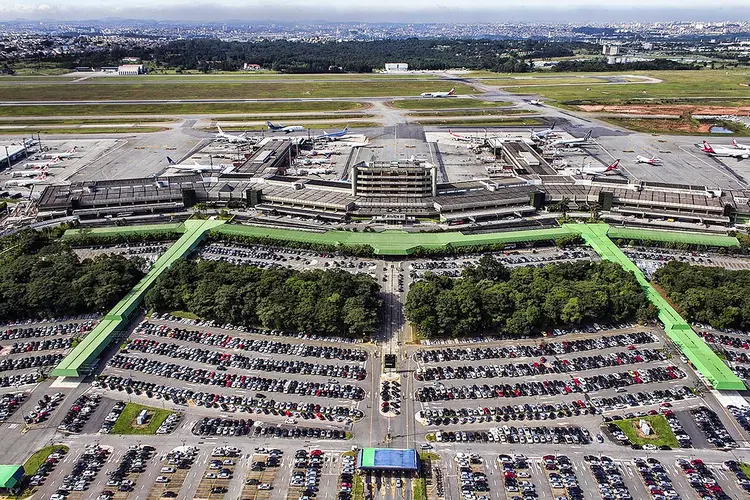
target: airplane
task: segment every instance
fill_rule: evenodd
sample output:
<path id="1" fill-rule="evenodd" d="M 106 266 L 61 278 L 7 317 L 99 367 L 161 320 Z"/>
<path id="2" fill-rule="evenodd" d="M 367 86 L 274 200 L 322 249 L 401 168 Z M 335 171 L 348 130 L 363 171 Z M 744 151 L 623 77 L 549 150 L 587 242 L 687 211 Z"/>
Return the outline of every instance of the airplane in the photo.
<path id="1" fill-rule="evenodd" d="M 733 139 L 732 143 L 733 147 L 740 149 L 750 149 L 750 144 L 743 144 L 737 143 L 736 139 Z"/>
<path id="2" fill-rule="evenodd" d="M 750 149 L 728 148 L 713 147 L 704 140 L 702 146 L 696 145 L 703 152 L 711 156 L 720 157 L 732 157 L 740 159 L 745 159 L 750 158 Z"/>
<path id="3" fill-rule="evenodd" d="M 46 171 L 43 171 L 41 175 L 35 178 L 29 179 L 12 179 L 5 182 L 4 187 L 26 187 L 41 183 L 46 181 L 47 173 Z"/>
<path id="4" fill-rule="evenodd" d="M 266 123 L 269 129 L 273 132 L 283 132 L 287 133 L 306 130 L 303 126 L 298 125 L 286 126 L 279 124 L 274 124 L 270 121 L 267 121 Z"/>
<path id="5" fill-rule="evenodd" d="M 315 137 L 315 140 L 328 140 L 328 141 L 340 139 L 348 135 L 348 125 L 342 130 L 338 131 L 329 133 L 325 131 L 320 135 Z"/>
<path id="6" fill-rule="evenodd" d="M 548 137 L 553 137 L 557 134 L 554 132 L 555 126 L 554 122 L 550 128 L 538 131 L 534 131 L 533 129 L 528 129 L 531 133 L 532 139 L 536 140 L 539 139 L 544 139 Z"/>
<path id="7" fill-rule="evenodd" d="M 26 178 L 33 177 L 31 178 L 38 177 L 43 173 L 47 173 L 47 168 L 40 170 L 35 169 L 29 170 L 20 170 L 12 172 L 12 177 L 22 177 Z"/>
<path id="8" fill-rule="evenodd" d="M 58 153 L 45 153 L 41 155 L 42 158 L 49 159 L 53 159 L 58 158 L 63 159 L 72 156 L 76 153 L 77 146 L 73 146 L 73 147 L 64 152 Z"/>
<path id="9" fill-rule="evenodd" d="M 178 164 L 167 155 L 168 164 L 173 168 L 179 170 L 191 171 L 198 172 L 220 172 L 225 170 L 229 165 L 223 164 L 213 165 L 199 164 L 195 161 L 193 165 L 186 165 Z"/>
<path id="10" fill-rule="evenodd" d="M 227 134 L 223 131 L 217 123 L 218 132 L 215 137 L 219 140 L 225 140 L 231 143 L 245 143 L 250 142 L 245 133 L 238 135 Z"/>
<path id="11" fill-rule="evenodd" d="M 482 143 L 486 140 L 484 138 L 475 136 L 465 136 L 452 132 L 451 129 L 447 129 L 449 133 L 454 140 L 461 142 L 469 142 L 475 144 Z"/>
<path id="12" fill-rule="evenodd" d="M 37 169 L 43 168 L 47 168 L 63 161 L 59 157 L 52 158 L 54 159 L 44 161 L 36 162 L 28 162 L 23 165 L 25 167 L 31 167 Z"/>
<path id="13" fill-rule="evenodd" d="M 620 159 L 616 159 L 612 164 L 605 166 L 584 166 L 581 168 L 577 168 L 565 169 L 564 172 L 568 175 L 593 175 L 606 174 L 604 173 L 615 171 L 619 166 Z"/>
<path id="14" fill-rule="evenodd" d="M 438 98 L 451 97 L 455 96 L 455 87 L 453 87 L 447 92 L 425 92 L 420 94 L 421 97 L 430 98 Z"/>
<path id="15" fill-rule="evenodd" d="M 565 139 L 560 139 L 553 142 L 548 145 L 551 147 L 572 147 L 581 146 L 587 144 L 592 135 L 592 131 L 589 131 L 583 138 Z"/>
<path id="16" fill-rule="evenodd" d="M 537 106 L 542 106 L 543 104 L 543 102 L 539 100 L 529 100 L 528 103 Z"/>
<path id="17" fill-rule="evenodd" d="M 654 165 L 659 165 L 663 162 L 660 158 L 652 157 L 654 156 L 650 157 L 651 158 L 639 155 L 636 158 L 635 162 L 638 163 L 644 163 Z"/>
<path id="18" fill-rule="evenodd" d="M 326 164 L 331 165 L 332 163 L 330 159 L 326 158 L 306 158 L 298 160 L 298 162 L 304 165 L 321 165 Z"/>
<path id="19" fill-rule="evenodd" d="M 328 157 L 334 154 L 338 154 L 338 151 L 334 149 L 322 149 L 318 150 L 311 150 L 307 152 L 306 156 L 324 156 Z"/>

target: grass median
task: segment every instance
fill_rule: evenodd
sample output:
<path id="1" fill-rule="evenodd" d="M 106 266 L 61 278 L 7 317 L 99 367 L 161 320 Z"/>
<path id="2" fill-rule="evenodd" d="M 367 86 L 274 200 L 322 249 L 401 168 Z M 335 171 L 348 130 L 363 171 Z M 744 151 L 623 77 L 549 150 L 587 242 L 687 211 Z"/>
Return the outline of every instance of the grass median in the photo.
<path id="1" fill-rule="evenodd" d="M 24 471 L 26 476 L 32 476 L 36 474 L 39 468 L 49 457 L 53 453 L 63 451 L 61 452 L 67 453 L 69 449 L 68 446 L 62 445 L 51 445 L 43 448 L 37 451 L 28 458 L 24 464 Z"/>
<path id="2" fill-rule="evenodd" d="M 388 104 L 396 108 L 412 110 L 428 110 L 451 109 L 474 108 L 484 108 L 503 107 L 510 106 L 511 102 L 499 101 L 486 101 L 475 99 L 437 98 L 427 99 L 409 99 L 390 101 Z"/>
<path id="3" fill-rule="evenodd" d="M 654 415 L 652 416 L 640 417 L 632 419 L 616 421 L 614 422 L 630 440 L 632 444 L 641 445 L 650 444 L 656 446 L 668 445 L 672 448 L 679 448 L 679 444 L 665 417 L 661 415 Z M 648 436 L 644 436 L 636 428 L 640 420 L 644 420 L 649 423 L 652 430 L 652 434 Z"/>
<path id="4" fill-rule="evenodd" d="M 303 112 L 342 111 L 352 111 L 366 108 L 362 103 L 351 101 L 307 101 L 303 102 L 262 102 L 240 103 L 186 103 L 164 104 L 102 104 L 38 105 L 0 106 L 0 116 L 100 116 L 123 115 L 141 115 L 145 114 L 158 115 L 224 114 L 263 113 Z"/>
<path id="5" fill-rule="evenodd" d="M 128 403 L 112 428 L 112 434 L 143 435 L 150 435 L 155 434 L 160 425 L 165 421 L 168 416 L 175 412 L 140 405 L 133 403 Z M 146 424 L 142 425 L 138 425 L 136 420 L 141 411 L 145 409 L 149 412 L 149 417 Z"/>
<path id="6" fill-rule="evenodd" d="M 436 126 L 444 125 L 451 126 L 482 127 L 522 127 L 542 125 L 546 123 L 542 119 L 532 118 L 484 118 L 473 120 L 467 120 L 459 118 L 455 120 L 447 119 L 423 119 L 417 120 L 414 122 L 421 125 Z"/>
<path id="7" fill-rule="evenodd" d="M 0 129 L 0 135 L 19 135 L 33 133 L 53 134 L 62 135 L 69 135 L 104 134 L 127 133 L 148 133 L 165 131 L 169 129 L 162 127 L 137 127 L 105 127 L 67 128 L 45 128 L 41 127 L 9 128 Z"/>

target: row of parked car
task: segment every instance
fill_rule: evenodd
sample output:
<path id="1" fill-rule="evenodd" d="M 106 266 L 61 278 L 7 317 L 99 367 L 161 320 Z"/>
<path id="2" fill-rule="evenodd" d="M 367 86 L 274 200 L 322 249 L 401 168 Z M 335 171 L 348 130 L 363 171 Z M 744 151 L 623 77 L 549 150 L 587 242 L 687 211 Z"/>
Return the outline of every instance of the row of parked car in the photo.
<path id="1" fill-rule="evenodd" d="M 15 354 L 32 352 L 50 350 L 67 349 L 72 345 L 73 337 L 59 338 L 47 339 L 39 341 L 16 342 L 11 345 L 8 354 Z"/>
<path id="2" fill-rule="evenodd" d="M 607 397 L 593 398 L 591 401 L 596 407 L 603 411 L 622 410 L 631 407 L 659 404 L 663 406 L 669 405 L 673 402 L 695 397 L 695 394 L 686 386 L 679 386 L 667 389 L 656 389 L 646 392 L 633 392 L 625 394 L 619 394 L 612 397 Z"/>
<path id="3" fill-rule="evenodd" d="M 596 338 L 549 342 L 541 342 L 537 344 L 515 345 L 496 347 L 477 347 L 455 348 L 425 349 L 420 350 L 415 353 L 416 360 L 425 363 L 440 363 L 452 361 L 474 361 L 490 359 L 510 359 L 514 358 L 551 356 L 611 348 L 624 347 L 654 343 L 658 341 L 656 334 L 649 332 L 635 332 L 637 333 L 606 335 Z"/>
<path id="4" fill-rule="evenodd" d="M 21 405 L 27 394 L 19 392 L 20 393 L 7 393 L 0 396 L 0 422 L 6 421 Z"/>
<path id="5" fill-rule="evenodd" d="M 263 358 L 255 356 L 250 357 L 239 354 L 233 354 L 194 347 L 184 346 L 172 343 L 164 343 L 148 339 L 135 339 L 127 345 L 128 350 L 215 365 L 224 369 L 228 367 L 245 370 L 249 370 L 342 378 L 346 379 L 363 380 L 366 376 L 366 371 L 364 367 L 349 364 L 339 365 L 316 363 L 295 360 Z"/>
<path id="6" fill-rule="evenodd" d="M 126 406 L 126 403 L 119 401 L 114 404 L 112 409 L 110 411 L 105 417 L 103 421 L 99 432 L 103 434 L 107 434 L 111 433 L 112 429 L 122 413 Z"/>
<path id="7" fill-rule="evenodd" d="M 597 483 L 600 495 L 602 499 L 632 500 L 632 496 L 624 481 L 620 470 L 611 458 L 606 456 L 597 457 L 593 456 L 587 456 L 590 470 Z"/>
<path id="8" fill-rule="evenodd" d="M 67 449 L 61 447 L 48 455 L 47 459 L 41 464 L 39 466 L 35 474 L 28 478 L 28 486 L 37 487 L 43 485 L 46 479 L 51 473 L 55 467 L 64 457 L 67 452 Z"/>
<path id="9" fill-rule="evenodd" d="M 31 373 L 8 375 L 0 377 L 0 387 L 16 387 L 24 385 L 32 384 L 37 382 L 39 377 L 37 373 L 29 372 Z"/>
<path id="10" fill-rule="evenodd" d="M 454 379 L 503 378 L 510 378 L 565 373 L 598 369 L 608 367 L 667 360 L 667 356 L 662 350 L 650 349 L 634 349 L 629 351 L 615 352 L 605 355 L 584 356 L 567 359 L 541 357 L 538 362 L 518 363 L 499 365 L 462 365 L 456 366 L 444 365 L 418 369 L 415 373 L 416 380 L 421 381 L 447 380 Z"/>
<path id="11" fill-rule="evenodd" d="M 46 393 L 42 398 L 38 400 L 37 405 L 26 415 L 24 415 L 24 420 L 26 424 L 35 424 L 40 423 L 46 420 L 54 409 L 60 404 L 65 397 L 64 393 L 58 392 L 51 396 Z"/>
<path id="12" fill-rule="evenodd" d="M 462 425 L 487 422 L 505 422 L 517 420 L 541 421 L 590 414 L 594 415 L 601 412 L 589 401 L 578 400 L 573 402 L 514 405 L 478 408 L 447 408 L 425 409 L 419 411 L 417 417 L 428 425 Z"/>
<path id="13" fill-rule="evenodd" d="M 145 471 L 148 462 L 152 457 L 155 451 L 154 447 L 146 445 L 131 445 L 123 455 L 117 467 L 108 473 L 109 479 L 106 486 L 117 487 L 118 491 L 128 492 L 133 490 L 133 480 L 127 477 L 132 474 L 140 474 Z"/>
<path id="14" fill-rule="evenodd" d="M 584 496 L 577 477 L 571 460 L 565 455 L 547 455 L 542 457 L 545 467 L 548 472 L 548 477 L 551 488 L 559 490 L 565 490 L 565 496 L 570 500 L 582 500 Z"/>
<path id="15" fill-rule="evenodd" d="M 717 414 L 712 409 L 702 406 L 690 410 L 692 417 L 706 438 L 709 443 L 718 448 L 734 448 L 738 446 L 725 427 Z"/>
<path id="16" fill-rule="evenodd" d="M 85 321 L 77 322 L 61 323 L 39 326 L 7 327 L 0 330 L 0 341 L 9 340 L 15 340 L 31 338 L 36 338 L 60 335 L 84 335 L 94 328 L 97 324 L 97 320 L 92 319 Z"/>
<path id="17" fill-rule="evenodd" d="M 706 342 L 710 344 L 717 344 L 737 349 L 750 350 L 750 339 L 736 337 L 718 333 L 700 330 L 698 333 L 704 340 Z"/>
<path id="18" fill-rule="evenodd" d="M 727 407 L 729 411 L 741 426 L 748 432 L 750 432 L 750 406 L 746 406 L 738 407 L 734 405 L 728 405 Z"/>
<path id="19" fill-rule="evenodd" d="M 228 334 L 216 333 L 178 328 L 174 328 L 167 325 L 143 321 L 133 333 L 168 338 L 182 341 L 225 348 L 255 352 L 262 354 L 276 354 L 288 356 L 313 357 L 320 359 L 334 359 L 348 361 L 365 361 L 368 355 L 366 350 L 355 348 L 346 348 L 334 346 L 322 346 L 303 343 L 292 343 L 261 339 L 233 336 Z M 251 329 L 250 333 L 263 333 L 259 330 Z"/>
<path id="20" fill-rule="evenodd" d="M 160 425 L 157 429 L 155 434 L 162 435 L 167 434 L 172 432 L 183 417 L 183 413 L 179 412 L 170 413 L 164 421 Z"/>
<path id="21" fill-rule="evenodd" d="M 306 402 L 277 401 L 263 397 L 244 396 L 193 391 L 187 388 L 179 388 L 117 376 L 105 375 L 91 384 L 98 387 L 146 396 L 150 398 L 168 400 L 180 405 L 187 405 L 189 401 L 197 406 L 220 409 L 226 412 L 244 412 L 262 415 L 270 415 L 293 416 L 297 418 L 336 421 L 342 422 L 361 419 L 363 415 L 362 410 L 341 406 L 325 406 L 318 403 Z"/>
<path id="22" fill-rule="evenodd" d="M 680 496 L 676 491 L 670 478 L 666 470 L 656 458 L 646 458 L 648 459 L 638 458 L 634 459 L 634 463 L 644 484 L 648 490 L 653 500 L 662 500 L 666 499 L 675 500 L 680 500 Z"/>
<path id="23" fill-rule="evenodd" d="M 744 471 L 740 467 L 739 463 L 733 460 L 728 460 L 724 464 L 727 468 L 734 473 L 739 484 L 746 492 L 750 494 L 750 479 Z"/>
<path id="24" fill-rule="evenodd" d="M 307 427 L 293 427 L 280 425 L 278 426 L 257 426 L 253 427 L 252 437 L 259 437 L 289 438 L 300 439 L 320 439 L 341 440 L 346 439 L 346 433 L 342 430 L 337 430 Z"/>
<path id="25" fill-rule="evenodd" d="M 301 332 L 292 332 L 281 330 L 270 330 L 253 327 L 234 325 L 230 323 L 223 324 L 217 324 L 212 320 L 203 320 L 175 317 L 168 313 L 164 313 L 160 314 L 156 312 L 151 315 L 151 319 L 158 319 L 188 326 L 217 328 L 253 334 L 281 337 L 337 343 L 350 344 L 355 344 L 363 341 L 360 339 L 320 335 Z"/>
<path id="26" fill-rule="evenodd" d="M 286 379 L 257 377 L 224 372 L 220 370 L 211 370 L 191 367 L 174 363 L 163 363 L 157 360 L 117 354 L 109 362 L 109 366 L 125 370 L 131 370 L 162 377 L 178 379 L 189 383 L 240 389 L 299 395 L 318 398 L 346 399 L 358 401 L 364 399 L 365 391 L 361 387 L 345 384 L 298 380 L 291 378 Z"/>
<path id="27" fill-rule="evenodd" d="M 675 366 L 662 366 L 652 368 L 574 378 L 568 380 L 560 379 L 518 383 L 513 385 L 509 384 L 479 384 L 448 387 L 439 382 L 431 386 L 420 387 L 416 392 L 416 399 L 421 402 L 446 401 L 457 399 L 480 399 L 560 395 L 575 393 L 587 393 L 606 389 L 623 388 L 634 385 L 681 379 L 685 377 L 684 372 Z"/>
<path id="28" fill-rule="evenodd" d="M 494 428 L 488 431 L 446 431 L 440 430 L 435 433 L 435 437 L 438 442 L 492 442 L 514 444 L 591 444 L 591 434 L 585 429 L 573 426 L 547 427 L 549 426 L 527 427 L 505 426 L 500 428 Z"/>
<path id="29" fill-rule="evenodd" d="M 722 487 L 718 483 L 713 473 L 705 464 L 702 460 L 698 459 L 691 460 L 683 459 L 678 459 L 677 463 L 680 467 L 686 476 L 690 485 L 696 492 L 700 498 L 710 498 L 716 500 L 731 500 L 730 496 L 724 492 Z"/>
<path id="30" fill-rule="evenodd" d="M 97 476 L 101 469 L 107 461 L 111 451 L 96 444 L 90 444 L 85 447 L 85 451 L 78 458 L 72 470 L 68 475 L 64 476 L 63 481 L 56 493 L 58 500 L 63 499 L 72 491 L 86 491 Z"/>
<path id="31" fill-rule="evenodd" d="M 98 406 L 101 400 L 101 396 L 97 394 L 83 394 L 76 399 L 58 426 L 58 430 L 73 433 L 80 432 L 86 422 Z"/>
<path id="32" fill-rule="evenodd" d="M 52 353 L 43 355 L 22 357 L 22 358 L 7 359 L 0 360 L 0 372 L 5 371 L 11 371 L 32 368 L 44 367 L 56 365 L 63 359 L 64 355 L 61 353 Z"/>

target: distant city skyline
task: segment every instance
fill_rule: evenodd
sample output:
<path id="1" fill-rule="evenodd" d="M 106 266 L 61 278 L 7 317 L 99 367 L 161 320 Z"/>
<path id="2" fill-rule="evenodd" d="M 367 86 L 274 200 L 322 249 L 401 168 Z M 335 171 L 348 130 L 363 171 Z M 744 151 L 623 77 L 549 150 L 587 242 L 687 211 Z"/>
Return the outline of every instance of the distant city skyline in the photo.
<path id="1" fill-rule="evenodd" d="M 705 2 L 668 0 L 652 0 L 612 1 L 604 8 L 599 0 L 570 0 L 562 7 L 550 0 L 527 0 L 522 9 L 515 3 L 507 5 L 486 0 L 463 0 L 458 8 L 455 3 L 445 0 L 414 0 L 407 5 L 396 0 L 383 0 L 372 4 L 354 3 L 349 0 L 327 0 L 324 10 L 310 2 L 291 1 L 281 5 L 269 2 L 229 0 L 220 4 L 187 2 L 183 0 L 162 0 L 156 4 L 144 4 L 139 0 L 104 0 L 96 2 L 85 0 L 63 0 L 47 3 L 24 0 L 16 0 L 11 4 L 0 3 L 0 18 L 7 20 L 27 19 L 53 22 L 95 20 L 115 18 L 139 20 L 199 22 L 257 22 L 266 21 L 319 22 L 444 22 L 448 23 L 495 22 L 598 23 L 690 21 L 699 22 L 746 21 L 740 16 L 747 12 L 747 0 L 716 0 L 707 8 Z"/>

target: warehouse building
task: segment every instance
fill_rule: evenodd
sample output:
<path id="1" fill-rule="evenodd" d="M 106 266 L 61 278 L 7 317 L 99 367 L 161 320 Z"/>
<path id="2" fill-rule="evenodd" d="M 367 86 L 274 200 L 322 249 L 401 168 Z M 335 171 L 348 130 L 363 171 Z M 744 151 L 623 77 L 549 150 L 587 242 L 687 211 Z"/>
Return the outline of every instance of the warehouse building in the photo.
<path id="1" fill-rule="evenodd" d="M 416 472 L 419 470 L 419 459 L 417 451 L 413 449 L 367 448 L 359 449 L 357 464 L 359 469 L 367 471 Z"/>

